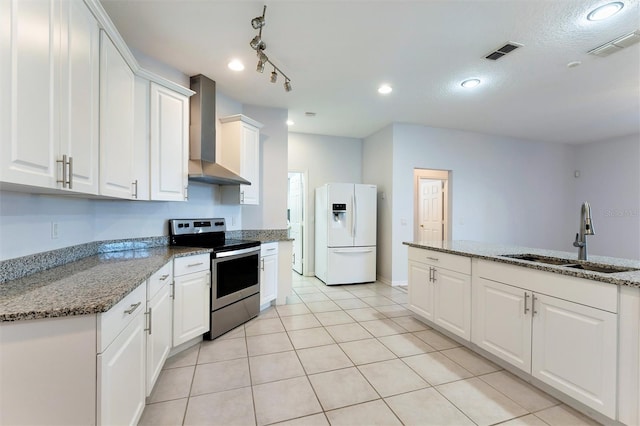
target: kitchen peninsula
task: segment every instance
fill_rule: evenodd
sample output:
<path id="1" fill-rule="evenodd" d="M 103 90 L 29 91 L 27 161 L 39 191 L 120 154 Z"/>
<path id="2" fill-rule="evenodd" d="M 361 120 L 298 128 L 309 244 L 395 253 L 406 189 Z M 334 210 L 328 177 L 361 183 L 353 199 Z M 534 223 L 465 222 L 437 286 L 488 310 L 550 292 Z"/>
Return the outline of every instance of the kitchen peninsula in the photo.
<path id="1" fill-rule="evenodd" d="M 606 423 L 616 420 L 624 424 L 637 424 L 640 417 L 640 342 L 638 330 L 640 325 L 640 261 L 590 255 L 588 261 L 578 260 L 575 253 L 481 243 L 469 241 L 431 241 L 427 242 L 404 242 L 408 247 L 409 309 L 430 325 L 531 383 L 600 421 Z"/>

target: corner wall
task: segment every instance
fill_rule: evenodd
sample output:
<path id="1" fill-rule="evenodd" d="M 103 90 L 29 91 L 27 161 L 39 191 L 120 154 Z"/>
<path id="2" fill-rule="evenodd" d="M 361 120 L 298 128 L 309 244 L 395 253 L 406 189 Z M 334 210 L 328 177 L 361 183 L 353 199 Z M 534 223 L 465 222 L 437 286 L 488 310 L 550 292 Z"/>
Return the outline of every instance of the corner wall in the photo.
<path id="1" fill-rule="evenodd" d="M 329 182 L 341 182 L 362 183 L 362 139 L 328 136 L 289 132 L 288 171 L 306 172 L 308 180 L 305 184 L 304 227 L 303 235 L 304 247 L 304 261 L 307 266 L 306 270 L 310 275 L 314 275 L 315 263 L 315 188 Z"/>

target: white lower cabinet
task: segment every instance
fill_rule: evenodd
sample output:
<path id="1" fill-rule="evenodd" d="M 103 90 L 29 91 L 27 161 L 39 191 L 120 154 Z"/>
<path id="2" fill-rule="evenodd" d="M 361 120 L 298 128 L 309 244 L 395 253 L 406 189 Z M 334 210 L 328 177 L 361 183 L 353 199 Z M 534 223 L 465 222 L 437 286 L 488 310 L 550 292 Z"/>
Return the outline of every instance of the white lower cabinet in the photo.
<path id="1" fill-rule="evenodd" d="M 472 343 L 591 408 L 611 418 L 616 418 L 617 330 L 617 287 L 610 285 L 549 273 L 508 266 L 499 266 L 494 262 L 478 262 L 478 273 L 474 265 L 473 292 L 473 326 Z M 567 300 L 573 295 L 575 302 Z"/>
<path id="2" fill-rule="evenodd" d="M 209 262 L 210 262 L 210 254 L 202 254 L 187 257 L 175 258 L 174 263 L 174 287 L 173 314 L 173 346 L 177 346 L 203 334 L 210 330 L 210 300 L 211 278 Z"/>
<path id="3" fill-rule="evenodd" d="M 450 332 L 467 340 L 471 339 L 471 295 L 470 258 L 452 255 L 413 248 L 409 248 L 409 307 L 413 312 L 445 329 Z"/>
<path id="4" fill-rule="evenodd" d="M 147 286 L 145 282 L 108 311 L 98 316 L 97 395 L 97 408 L 96 421 L 98 425 L 136 425 L 145 407 L 145 317 L 144 313 Z"/>
<path id="5" fill-rule="evenodd" d="M 173 305 L 171 295 L 171 285 L 173 281 L 173 263 L 170 262 L 149 278 L 147 289 L 147 299 L 146 354 L 146 396 L 149 396 L 172 347 L 172 335 Z"/>
<path id="6" fill-rule="evenodd" d="M 262 244 L 261 248 L 260 273 L 260 305 L 262 306 L 275 300 L 277 296 L 278 276 L 278 243 L 276 242 L 270 243 Z"/>

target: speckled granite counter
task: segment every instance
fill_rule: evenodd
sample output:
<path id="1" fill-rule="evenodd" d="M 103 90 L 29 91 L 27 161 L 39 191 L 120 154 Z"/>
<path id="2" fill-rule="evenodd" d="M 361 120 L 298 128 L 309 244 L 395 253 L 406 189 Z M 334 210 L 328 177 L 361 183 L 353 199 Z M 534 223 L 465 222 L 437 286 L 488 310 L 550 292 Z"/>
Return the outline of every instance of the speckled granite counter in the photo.
<path id="1" fill-rule="evenodd" d="M 289 237 L 288 230 L 286 229 L 270 229 L 268 230 L 248 230 L 226 231 L 225 235 L 228 238 L 240 239 L 257 240 L 263 242 L 292 241 L 294 240 Z"/>
<path id="2" fill-rule="evenodd" d="M 102 253 L 0 284 L 0 322 L 101 313 L 108 310 L 173 258 L 211 252 L 209 249 L 164 246 Z"/>
<path id="3" fill-rule="evenodd" d="M 548 257 L 554 257 L 571 260 L 571 263 L 585 263 L 577 259 L 577 252 L 569 252 L 503 245 L 491 244 L 469 241 L 427 241 L 425 242 L 404 242 L 403 244 L 413 247 L 425 249 L 505 263 L 571 276 L 618 285 L 640 287 L 640 261 L 600 256 L 588 255 L 588 263 L 634 268 L 638 270 L 633 271 L 613 273 L 603 273 L 576 269 L 564 266 L 554 265 L 504 257 L 507 254 L 531 254 Z"/>

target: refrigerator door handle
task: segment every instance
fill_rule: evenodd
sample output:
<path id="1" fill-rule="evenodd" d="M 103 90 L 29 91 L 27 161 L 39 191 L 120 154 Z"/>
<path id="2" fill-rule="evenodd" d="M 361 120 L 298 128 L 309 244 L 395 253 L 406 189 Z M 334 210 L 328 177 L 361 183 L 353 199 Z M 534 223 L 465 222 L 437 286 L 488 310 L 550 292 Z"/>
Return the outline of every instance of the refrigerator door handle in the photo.
<path id="1" fill-rule="evenodd" d="M 373 251 L 373 249 L 372 248 L 358 249 L 348 248 L 350 249 L 332 249 L 331 251 L 335 253 L 369 253 Z"/>
<path id="2" fill-rule="evenodd" d="M 354 195 L 352 198 L 353 209 L 352 228 L 352 235 L 354 239 L 356 237 L 357 223 L 356 224 L 357 216 L 357 209 L 356 198 Z"/>

